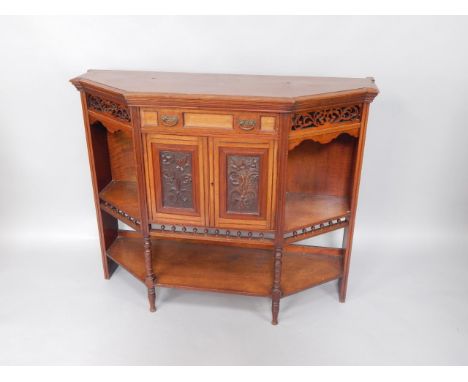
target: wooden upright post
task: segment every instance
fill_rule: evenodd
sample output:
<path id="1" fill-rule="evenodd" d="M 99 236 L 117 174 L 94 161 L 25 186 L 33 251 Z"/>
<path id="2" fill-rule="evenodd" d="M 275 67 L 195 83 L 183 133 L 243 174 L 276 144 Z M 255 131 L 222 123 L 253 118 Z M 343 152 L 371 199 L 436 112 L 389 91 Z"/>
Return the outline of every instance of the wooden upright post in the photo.
<path id="1" fill-rule="evenodd" d="M 284 114 L 280 116 L 278 148 L 278 159 L 277 192 L 275 230 L 274 268 L 274 276 L 272 292 L 272 324 L 277 326 L 279 312 L 280 300 L 282 295 L 281 286 L 281 275 L 283 250 L 285 245 L 284 234 L 286 187 L 285 176 L 286 178 L 288 151 L 288 136 L 291 125 L 291 114 Z"/>
<path id="2" fill-rule="evenodd" d="M 355 220 L 358 198 L 361 172 L 364 148 L 366 133 L 367 123 L 369 108 L 369 103 L 364 103 L 363 107 L 361 127 L 360 132 L 358 146 L 354 168 L 351 197 L 351 211 L 348 226 L 344 231 L 343 244 L 343 248 L 345 249 L 343 261 L 343 275 L 339 282 L 339 298 L 340 302 L 345 302 L 346 298 L 348 278 L 353 238 Z"/>
<path id="3" fill-rule="evenodd" d="M 141 132 L 139 108 L 135 107 L 131 107 L 130 112 L 133 130 L 133 137 L 135 157 L 137 166 L 136 170 L 137 174 L 138 194 L 139 204 L 140 208 L 141 226 L 144 244 L 144 253 L 146 274 L 145 283 L 148 293 L 148 298 L 151 312 L 156 312 L 156 307 L 155 301 L 156 297 L 155 289 L 156 281 L 156 277 L 153 270 L 152 249 L 150 234 L 150 227 L 148 215 L 147 200 L 144 162 L 144 155 L 143 151 L 144 143 L 144 138 Z"/>

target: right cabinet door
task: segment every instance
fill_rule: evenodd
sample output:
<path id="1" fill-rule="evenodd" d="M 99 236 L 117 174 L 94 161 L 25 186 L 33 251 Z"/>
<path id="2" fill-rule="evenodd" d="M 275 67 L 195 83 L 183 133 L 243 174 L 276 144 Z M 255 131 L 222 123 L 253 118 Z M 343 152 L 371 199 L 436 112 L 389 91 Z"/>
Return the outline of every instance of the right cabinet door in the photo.
<path id="1" fill-rule="evenodd" d="M 273 228 L 274 214 L 273 208 L 274 192 L 274 180 L 276 172 L 276 144 L 275 140 L 249 139 L 227 139 L 215 138 L 212 143 L 213 147 L 212 185 L 214 189 L 214 215 L 215 225 L 220 228 L 229 228 L 269 230 Z"/>

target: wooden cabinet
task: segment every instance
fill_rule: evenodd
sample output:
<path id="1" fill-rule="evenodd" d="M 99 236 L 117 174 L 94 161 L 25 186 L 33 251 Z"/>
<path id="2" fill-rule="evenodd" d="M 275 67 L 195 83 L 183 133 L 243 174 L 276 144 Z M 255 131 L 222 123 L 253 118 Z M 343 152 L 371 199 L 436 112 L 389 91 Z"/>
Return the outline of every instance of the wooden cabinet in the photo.
<path id="1" fill-rule="evenodd" d="M 99 228 L 104 274 L 109 279 L 117 265 L 121 266 L 146 285 L 151 312 L 155 311 L 156 287 L 170 287 L 270 297 L 272 301 L 272 324 L 278 323 L 280 298 L 329 281 L 338 280 L 340 302 L 345 300 L 369 105 L 378 92 L 373 79 L 255 76 L 109 71 L 89 71 L 71 81 L 80 91 Z M 302 240 L 343 228 L 343 246 L 339 248 L 308 246 Z"/>

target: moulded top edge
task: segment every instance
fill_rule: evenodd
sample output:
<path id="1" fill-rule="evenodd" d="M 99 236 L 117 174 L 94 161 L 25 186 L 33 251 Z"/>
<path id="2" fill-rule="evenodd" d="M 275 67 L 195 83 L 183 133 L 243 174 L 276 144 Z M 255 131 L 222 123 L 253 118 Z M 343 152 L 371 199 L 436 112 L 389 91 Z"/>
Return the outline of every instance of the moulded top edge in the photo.
<path id="1" fill-rule="evenodd" d="M 204 103 L 210 102 L 236 101 L 241 103 L 262 102 L 278 106 L 282 105 L 288 109 L 293 108 L 295 103 L 300 103 L 338 96 L 362 94 L 368 94 L 371 101 L 379 92 L 372 77 L 362 78 L 308 77 L 223 74 L 180 73 L 128 71 L 91 70 L 86 73 L 71 80 L 74 85 L 78 88 L 89 86 L 111 92 L 124 98 L 131 104 L 151 103 L 151 100 L 185 100 Z"/>

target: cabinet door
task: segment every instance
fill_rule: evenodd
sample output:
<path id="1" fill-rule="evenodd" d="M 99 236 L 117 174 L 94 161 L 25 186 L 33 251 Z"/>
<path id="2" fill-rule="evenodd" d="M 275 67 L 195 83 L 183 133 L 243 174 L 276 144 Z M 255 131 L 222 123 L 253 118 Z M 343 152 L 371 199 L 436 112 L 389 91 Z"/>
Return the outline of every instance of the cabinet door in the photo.
<path id="1" fill-rule="evenodd" d="M 273 185 L 273 180 L 276 169 L 275 163 L 276 149 L 275 141 L 257 139 L 253 140 L 243 139 L 213 139 L 213 146 L 214 155 L 213 160 L 214 198 L 214 215 L 215 225 L 221 228 L 258 229 L 267 230 L 273 227 L 273 215 L 272 211 L 274 190 Z"/>
<path id="2" fill-rule="evenodd" d="M 146 157 L 149 205 L 150 209 L 150 219 L 152 223 L 166 223 L 202 226 L 207 223 L 206 207 L 208 198 L 206 190 L 207 144 L 206 138 L 200 137 L 189 137 L 154 134 L 148 134 L 146 138 Z"/>

